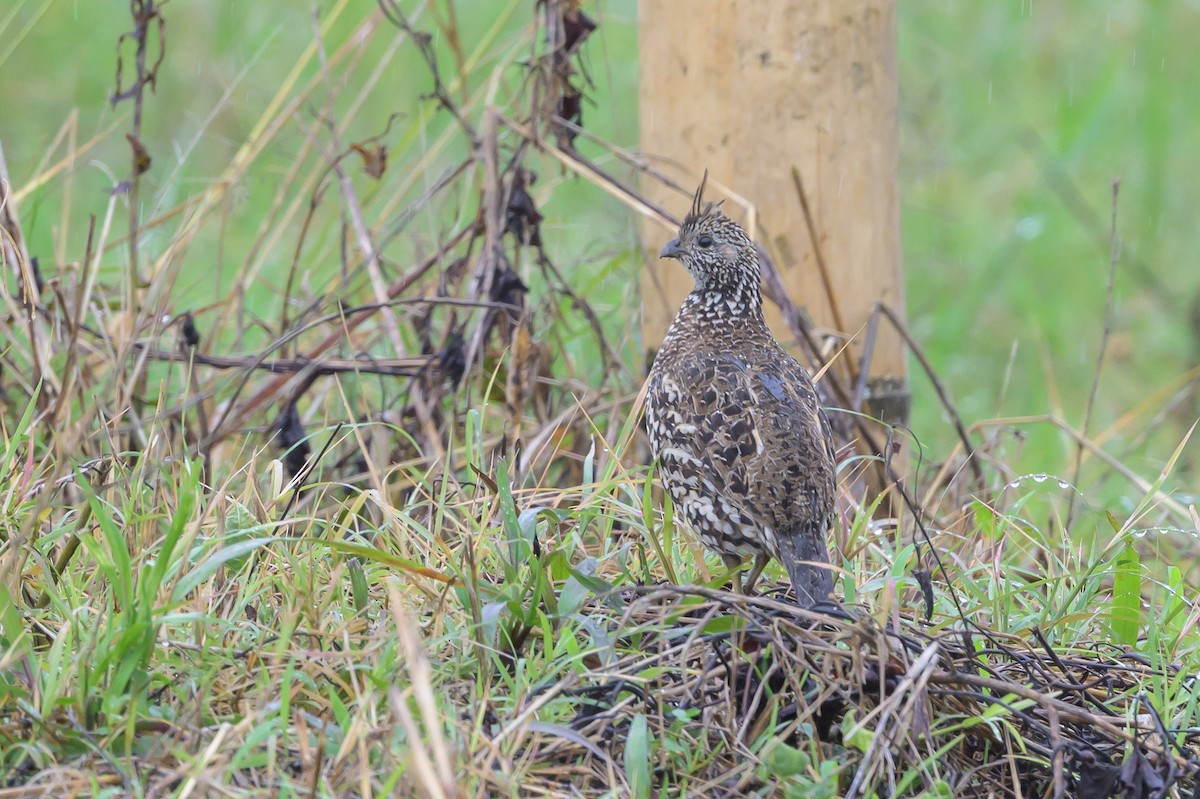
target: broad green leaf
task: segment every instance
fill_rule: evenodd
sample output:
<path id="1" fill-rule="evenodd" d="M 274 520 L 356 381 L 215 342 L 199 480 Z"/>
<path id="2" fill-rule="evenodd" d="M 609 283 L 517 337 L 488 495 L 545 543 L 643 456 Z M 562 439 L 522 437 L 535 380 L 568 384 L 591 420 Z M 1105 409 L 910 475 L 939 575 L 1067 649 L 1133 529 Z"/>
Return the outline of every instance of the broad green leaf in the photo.
<path id="1" fill-rule="evenodd" d="M 651 796 L 650 771 L 651 755 L 649 733 L 647 720 L 644 715 L 638 714 L 632 720 L 627 738 L 624 759 L 627 780 L 630 787 L 630 796 L 634 799 L 647 799 Z"/>
<path id="2" fill-rule="evenodd" d="M 352 598 L 356 613 L 363 615 L 367 609 L 369 601 L 369 593 L 367 580 L 360 561 L 356 558 L 349 558 L 348 567 Z"/>
<path id="3" fill-rule="evenodd" d="M 1140 559 L 1134 547 L 1128 541 L 1116 561 L 1113 592 L 1110 611 L 1110 615 L 1114 641 L 1119 644 L 1136 646 L 1141 619 L 1141 579 Z"/>
<path id="4" fill-rule="evenodd" d="M 766 754 L 766 763 L 771 774 L 784 778 L 805 775 L 811 765 L 811 757 L 805 752 L 780 741 L 776 741 Z"/>
<path id="5" fill-rule="evenodd" d="M 571 574 L 564 583 L 559 596 L 559 615 L 566 616 L 574 613 L 581 607 L 591 590 L 582 580 Z M 578 571 L 589 576 L 594 575 L 599 564 L 595 558 L 589 557 L 579 564 Z"/>
<path id="6" fill-rule="evenodd" d="M 858 724 L 856 714 L 851 712 L 846 714 L 843 718 L 841 726 L 844 745 L 858 750 L 865 753 L 869 748 L 873 740 L 873 732 L 865 727 Z"/>

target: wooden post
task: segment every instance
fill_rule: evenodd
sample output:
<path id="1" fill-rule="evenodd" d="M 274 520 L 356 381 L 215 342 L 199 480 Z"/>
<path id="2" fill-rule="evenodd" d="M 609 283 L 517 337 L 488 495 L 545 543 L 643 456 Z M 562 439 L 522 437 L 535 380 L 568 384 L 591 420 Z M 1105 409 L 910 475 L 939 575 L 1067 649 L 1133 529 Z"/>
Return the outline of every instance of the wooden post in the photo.
<path id="1" fill-rule="evenodd" d="M 643 0 L 639 3 L 641 146 L 648 160 L 691 191 L 706 168 L 712 185 L 719 182 L 754 206 L 754 219 L 728 201 L 725 210 L 752 226 L 751 234 L 771 255 L 793 302 L 807 311 L 817 326 L 852 336 L 850 352 L 856 363 L 862 352 L 868 320 L 877 300 L 903 314 L 904 301 L 897 180 L 897 98 L 895 0 Z M 672 232 L 648 221 L 642 233 L 648 262 L 643 277 L 643 333 L 648 350 L 656 348 L 692 281 L 675 263 L 659 264 L 656 253 Z M 894 421 L 907 421 L 906 354 L 900 337 L 881 319 L 870 362 L 871 412 Z M 825 289 L 792 170 L 799 170 L 831 286 Z M 644 181 L 643 189 L 651 199 L 682 216 L 688 199 L 657 181 Z M 767 319 L 782 342 L 794 340 L 771 307 Z"/>

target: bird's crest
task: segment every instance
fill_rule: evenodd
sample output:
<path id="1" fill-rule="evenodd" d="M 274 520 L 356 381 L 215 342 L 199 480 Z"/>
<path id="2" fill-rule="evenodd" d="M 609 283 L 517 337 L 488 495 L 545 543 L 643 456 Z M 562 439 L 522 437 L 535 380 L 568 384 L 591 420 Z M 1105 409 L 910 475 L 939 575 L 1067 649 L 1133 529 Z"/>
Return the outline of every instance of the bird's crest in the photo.
<path id="1" fill-rule="evenodd" d="M 706 168 L 702 180 L 694 195 L 691 208 L 684 220 L 682 227 L 689 227 L 706 218 L 714 216 L 719 213 L 724 201 L 710 202 L 704 202 L 703 196 L 707 181 L 708 172 Z"/>

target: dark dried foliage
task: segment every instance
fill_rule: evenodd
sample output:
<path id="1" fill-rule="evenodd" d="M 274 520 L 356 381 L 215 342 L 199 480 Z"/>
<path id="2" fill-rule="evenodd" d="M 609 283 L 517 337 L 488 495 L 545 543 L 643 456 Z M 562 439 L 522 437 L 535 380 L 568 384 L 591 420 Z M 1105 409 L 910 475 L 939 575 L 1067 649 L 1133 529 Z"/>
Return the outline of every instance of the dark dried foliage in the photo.
<path id="1" fill-rule="evenodd" d="M 1143 719 L 1154 714 L 1147 698 L 1136 691 L 1148 668 L 1104 645 L 1054 653 L 1033 640 L 934 630 L 911 617 L 899 617 L 900 628 L 886 627 L 855 610 L 826 606 L 804 611 L 785 599 L 735 597 L 723 592 L 663 585 L 622 591 L 628 610 L 613 631 L 620 656 L 587 681 L 572 686 L 559 700 L 572 708 L 570 726 L 594 746 L 589 747 L 562 736 L 538 736 L 524 756 L 576 782 L 602 786 L 609 757 L 619 762 L 633 716 L 642 715 L 656 724 L 686 718 L 698 745 L 715 754 L 699 778 L 713 779 L 712 797 L 735 785 L 748 792 L 762 789 L 768 776 L 741 753 L 764 737 L 853 766 L 841 771 L 838 796 L 918 796 L 942 779 L 961 797 L 1073 796 L 1125 798 L 1191 794 L 1198 786 L 1197 731 L 1176 731 Z M 854 719 L 871 718 L 871 744 L 864 752 L 841 737 L 850 713 Z M 951 721 L 983 717 L 1004 718 L 1021 737 L 1020 751 L 999 722 L 959 726 Z M 908 771 L 920 776 L 899 794 L 897 780 Z M 591 612 L 609 613 L 598 603 Z"/>

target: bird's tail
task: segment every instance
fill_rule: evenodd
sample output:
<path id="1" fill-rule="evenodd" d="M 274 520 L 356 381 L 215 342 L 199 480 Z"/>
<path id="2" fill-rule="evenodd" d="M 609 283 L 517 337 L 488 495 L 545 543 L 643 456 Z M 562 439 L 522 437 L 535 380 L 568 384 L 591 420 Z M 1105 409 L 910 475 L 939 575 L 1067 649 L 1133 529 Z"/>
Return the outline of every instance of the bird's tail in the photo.
<path id="1" fill-rule="evenodd" d="M 799 605 L 806 608 L 823 601 L 829 601 L 833 590 L 833 573 L 830 566 L 824 531 L 818 528 L 807 527 L 800 530 L 779 536 L 780 559 L 788 573 Z"/>

